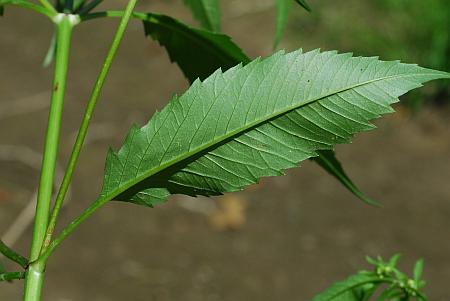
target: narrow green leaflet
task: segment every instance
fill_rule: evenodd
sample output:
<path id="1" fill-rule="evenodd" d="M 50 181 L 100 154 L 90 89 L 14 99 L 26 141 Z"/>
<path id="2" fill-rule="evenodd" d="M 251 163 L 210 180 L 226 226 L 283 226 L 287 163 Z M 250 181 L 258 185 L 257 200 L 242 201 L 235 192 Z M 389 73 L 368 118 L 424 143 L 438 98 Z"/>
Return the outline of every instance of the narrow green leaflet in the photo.
<path id="1" fill-rule="evenodd" d="M 340 182 L 351 192 L 363 201 L 368 204 L 376 206 L 380 206 L 380 203 L 368 197 L 362 192 L 358 188 L 347 175 L 339 162 L 336 157 L 334 151 L 330 150 L 321 150 L 316 152 L 320 155 L 312 158 L 310 158 L 332 175 Z"/>
<path id="2" fill-rule="evenodd" d="M 202 82 L 198 80 L 181 96 L 175 96 L 163 110 L 155 114 L 148 124 L 141 128 L 134 127 L 117 153 L 110 151 L 107 158 L 101 199 L 114 199 L 148 205 L 160 202 L 169 194 L 180 193 L 191 195 L 214 195 L 240 190 L 266 176 L 282 175 L 284 170 L 298 166 L 301 161 L 317 156 L 317 150 L 332 150 L 335 144 L 350 142 L 355 133 L 372 129 L 372 125 L 367 121 L 393 111 L 389 104 L 399 101 L 397 97 L 429 80 L 450 77 L 447 73 L 396 62 L 383 62 L 375 58 L 353 57 L 349 54 L 339 54 L 333 51 L 321 53 L 317 50 L 305 53 L 298 51 L 290 53 L 279 52 L 265 59 L 257 59 L 243 67 L 239 65 L 224 72 L 219 70 Z"/>
<path id="3" fill-rule="evenodd" d="M 421 279 L 423 271 L 424 261 L 423 259 L 419 259 L 415 264 L 413 272 L 413 279 L 417 282 L 419 282 Z"/>
<path id="4" fill-rule="evenodd" d="M 221 23 L 220 10 L 219 0 L 184 0 L 184 3 L 190 8 L 195 19 L 201 23 L 202 27 L 210 31 L 216 32 L 220 32 Z"/>
<path id="5" fill-rule="evenodd" d="M 311 11 L 311 9 L 307 3 L 305 2 L 307 1 L 301 0 L 296 0 L 294 1 L 308 11 Z"/>
<path id="6" fill-rule="evenodd" d="M 4 16 L 4 6 L 0 6 L 0 17 L 3 16 Z"/>
<path id="7" fill-rule="evenodd" d="M 43 61 L 42 66 L 44 67 L 48 67 L 52 63 L 54 58 L 56 54 L 56 38 L 55 33 L 54 33 L 50 41 L 49 47 L 47 51 L 47 53 Z"/>
<path id="8" fill-rule="evenodd" d="M 172 62 L 176 62 L 191 83 L 198 78 L 202 80 L 206 78 L 215 70 L 221 67 L 224 71 L 236 65 L 240 62 L 246 63 L 250 61 L 249 59 L 236 44 L 234 44 L 228 36 L 190 27 L 169 16 L 154 14 L 148 14 L 143 22 L 146 35 L 157 41 L 166 48 Z"/>
<path id="9" fill-rule="evenodd" d="M 360 301 L 362 300 L 355 295 L 354 290 L 360 287 L 364 286 L 368 284 L 376 284 L 380 282 L 379 277 L 370 273 L 362 272 L 351 276 L 345 280 L 337 282 L 323 292 L 315 296 L 311 301 Z"/>
<path id="10" fill-rule="evenodd" d="M 275 36 L 273 48 L 276 49 L 281 39 L 287 23 L 290 10 L 291 6 L 291 0 L 276 0 L 277 15 L 276 22 Z"/>

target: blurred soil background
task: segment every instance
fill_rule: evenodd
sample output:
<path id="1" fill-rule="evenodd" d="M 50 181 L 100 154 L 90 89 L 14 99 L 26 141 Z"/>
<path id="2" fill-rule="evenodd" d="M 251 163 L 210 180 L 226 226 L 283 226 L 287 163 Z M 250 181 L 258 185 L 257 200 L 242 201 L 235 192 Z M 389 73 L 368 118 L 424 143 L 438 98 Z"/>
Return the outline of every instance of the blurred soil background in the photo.
<path id="1" fill-rule="evenodd" d="M 429 281 L 426 291 L 432 301 L 450 301 L 450 113 L 447 81 L 430 85 L 404 99 L 409 105 L 395 107 L 400 112 L 375 122 L 380 130 L 358 135 L 352 145 L 337 146 L 338 155 L 351 176 L 364 192 L 385 204 L 382 209 L 371 208 L 359 201 L 313 163 L 306 162 L 283 177 L 264 179 L 260 185 L 225 199 L 193 199 L 175 196 L 169 202 L 154 209 L 113 202 L 101 209 L 64 243 L 49 262 L 43 300 L 54 301 L 158 300 L 214 301 L 249 300 L 307 300 L 333 282 L 367 266 L 364 255 L 388 257 L 398 252 L 405 254 L 400 267 L 410 270 L 415 259 L 423 257 L 426 263 L 425 278 Z M 43 17 L 8 6 L 0 24 L 0 235 L 4 234 L 30 200 L 37 185 L 39 159 L 45 130 L 52 71 L 41 67 L 51 36 L 52 25 Z M 447 0 L 434 1 L 356 0 L 337 1 L 309 0 L 314 12 L 309 14 L 295 5 L 281 46 L 289 50 L 298 48 L 351 51 L 358 55 L 379 55 L 384 59 L 397 59 L 449 71 L 449 21 L 450 7 Z M 177 66 L 170 63 L 164 49 L 144 38 L 142 25 L 134 20 L 130 25 L 96 110 L 87 147 L 83 152 L 73 185 L 70 201 L 63 211 L 59 226 L 67 224 L 95 199 L 101 186 L 105 155 L 109 146 L 118 147 L 133 122 L 142 125 L 176 93 L 182 93 L 188 86 Z M 60 150 L 60 168 L 65 166 L 85 104 L 119 20 L 94 20 L 80 25 L 75 30 Z M 223 31 L 231 36 L 252 57 L 269 55 L 272 51 L 275 13 L 272 0 L 248 1 L 227 0 L 223 2 Z M 195 24 L 181 1 L 143 1 L 139 5 L 139 10 L 166 13 Z M 20 300 L 22 281 L 0 284 L 0 301 Z M 27 227 L 14 245 L 24 254 L 28 253 L 31 227 Z M 123 8 L 124 1 L 106 1 L 104 7 Z"/>

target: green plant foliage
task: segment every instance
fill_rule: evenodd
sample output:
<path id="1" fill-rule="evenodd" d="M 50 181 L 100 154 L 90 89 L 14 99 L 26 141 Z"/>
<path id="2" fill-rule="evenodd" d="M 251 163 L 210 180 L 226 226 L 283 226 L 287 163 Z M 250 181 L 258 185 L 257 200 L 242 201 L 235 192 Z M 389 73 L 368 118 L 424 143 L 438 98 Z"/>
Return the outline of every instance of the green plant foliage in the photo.
<path id="1" fill-rule="evenodd" d="M 315 296 L 311 301 L 361 301 L 354 292 L 354 289 L 361 287 L 368 284 L 378 284 L 380 280 L 378 276 L 372 273 L 364 272 L 360 272 L 360 273 L 353 275 L 342 281 L 336 282 L 329 288 L 320 294 Z"/>
<path id="2" fill-rule="evenodd" d="M 146 31 L 146 35 L 149 35 L 160 42 L 167 50 L 172 61 L 177 63 L 182 71 L 192 84 L 198 77 L 202 80 L 208 77 L 216 70 L 220 68 L 226 70 L 240 63 L 245 65 L 251 61 L 249 57 L 243 53 L 241 49 L 226 36 L 219 34 L 215 34 L 190 27 L 178 21 L 166 16 L 148 14 L 148 20 L 143 21 Z M 356 196 L 368 204 L 379 205 L 376 201 L 372 200 L 366 196 L 357 188 L 346 174 L 338 160 L 336 159 L 333 150 L 323 154 L 328 156 L 321 159 L 322 152 L 319 152 L 319 157 L 314 161 L 335 177 Z M 154 17 L 159 17 L 160 23 L 166 26 L 155 26 L 158 22 L 152 21 Z M 200 38 L 200 42 L 195 43 L 191 41 L 199 41 Z M 215 51 L 210 51 L 211 47 Z"/>
<path id="3" fill-rule="evenodd" d="M 92 0 L 88 3 L 87 1 L 84 1 L 80 3 L 77 5 L 75 5 L 75 10 L 78 14 L 82 15 L 87 13 L 94 9 L 96 7 L 104 1 L 102 0 Z"/>
<path id="4" fill-rule="evenodd" d="M 184 0 L 184 3 L 190 8 L 195 19 L 199 21 L 202 27 L 210 31 L 216 32 L 220 32 L 220 23 L 221 23 L 219 0 Z"/>
<path id="5" fill-rule="evenodd" d="M 287 24 L 289 13 L 291 9 L 291 0 L 276 0 L 277 15 L 276 22 L 275 33 L 275 37 L 274 41 L 273 48 L 276 49 L 282 37 L 284 31 Z M 301 0 L 296 0 L 297 3 L 308 11 L 311 11 L 310 8 L 305 1 Z"/>
<path id="6" fill-rule="evenodd" d="M 318 164 L 337 179 L 341 183 L 351 192 L 360 199 L 368 204 L 376 206 L 380 206 L 380 203 L 366 196 L 352 181 L 347 175 L 343 168 L 341 164 L 337 159 L 333 150 L 319 150 L 317 152 L 319 156 L 310 158 Z"/>
<path id="7" fill-rule="evenodd" d="M 389 105 L 398 101 L 397 97 L 429 80 L 450 77 L 447 73 L 396 62 L 383 62 L 375 58 L 353 57 L 349 54 L 338 54 L 334 52 L 321 52 L 317 50 L 305 53 L 298 51 L 287 54 L 279 52 L 265 59 L 257 59 L 245 66 L 237 66 L 223 73 L 219 70 L 202 82 L 196 80 L 184 95 L 177 96 L 160 112 L 155 114 L 146 126 L 140 129 L 133 127 L 118 153 L 108 152 L 102 195 L 104 199 L 116 199 L 150 206 L 163 200 L 171 193 L 181 193 L 189 195 L 216 195 L 239 190 L 263 177 L 283 174 L 283 170 L 297 166 L 303 160 L 317 156 L 317 150 L 331 150 L 336 143 L 349 143 L 354 133 L 374 128 L 368 121 L 393 110 Z"/>
<path id="8" fill-rule="evenodd" d="M 411 279 L 397 268 L 396 265 L 400 255 L 396 254 L 387 263 L 380 257 L 373 259 L 368 256 L 367 261 L 374 266 L 373 271 L 361 271 L 345 280 L 337 282 L 323 292 L 315 296 L 311 301 L 368 301 L 373 296 L 377 289 L 384 289 L 379 294 L 375 301 L 391 301 L 426 300 L 425 296 L 421 291 L 425 283 L 418 274 Z M 418 260 L 414 269 L 414 274 L 416 274 L 416 269 L 423 269 L 423 260 Z M 385 287 L 380 285 L 385 283 Z"/>
<path id="9" fill-rule="evenodd" d="M 280 41 L 284 31 L 288 20 L 289 12 L 291 8 L 291 0 L 276 0 L 277 15 L 276 22 L 276 26 L 274 43 L 273 48 L 277 48 L 278 45 Z"/>
<path id="10" fill-rule="evenodd" d="M 311 11 L 311 9 L 307 3 L 305 2 L 307 1 L 301 0 L 296 0 L 294 1 L 308 11 Z"/>
<path id="11" fill-rule="evenodd" d="M 250 60 L 235 43 L 234 44 L 228 36 L 199 29 L 193 28 L 175 19 L 168 16 L 155 14 L 147 14 L 147 18 L 143 22 L 146 35 L 157 41 L 166 48 L 172 62 L 176 62 L 180 67 L 186 77 L 191 83 L 198 78 L 202 80 L 206 78 L 211 74 L 211 70 L 216 70 L 219 68 L 226 70 L 241 62 L 246 64 Z"/>
<path id="12" fill-rule="evenodd" d="M 0 16 L 4 16 L 4 6 L 0 6 Z"/>
<path id="13" fill-rule="evenodd" d="M 424 261 L 423 259 L 419 259 L 415 264 L 413 272 L 413 279 L 418 283 L 419 283 L 422 276 L 423 271 Z"/>

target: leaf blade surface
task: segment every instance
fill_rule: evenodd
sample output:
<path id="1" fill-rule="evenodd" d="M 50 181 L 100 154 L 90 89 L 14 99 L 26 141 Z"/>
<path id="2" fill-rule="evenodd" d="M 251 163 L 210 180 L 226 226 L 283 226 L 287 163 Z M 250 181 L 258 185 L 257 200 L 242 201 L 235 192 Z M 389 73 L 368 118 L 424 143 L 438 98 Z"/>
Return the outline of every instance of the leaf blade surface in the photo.
<path id="1" fill-rule="evenodd" d="M 355 133 L 374 128 L 368 121 L 394 111 L 389 105 L 398 101 L 397 97 L 429 80 L 448 77 L 446 73 L 397 62 L 385 62 L 372 58 L 353 57 L 349 54 L 338 54 L 334 52 L 320 52 L 316 50 L 305 53 L 298 51 L 286 54 L 279 52 L 265 59 L 257 59 L 245 66 L 236 66 L 223 73 L 219 70 L 202 82 L 196 81 L 183 95 L 174 97 L 162 111 L 155 114 L 148 124 L 141 129 L 133 128 L 117 154 L 109 152 L 102 196 L 136 203 L 137 193 L 153 194 L 158 190 L 158 196 L 179 193 L 191 195 L 214 195 L 239 190 L 263 177 L 283 174 L 283 170 L 297 166 L 301 161 L 317 156 L 318 150 L 331 150 L 335 144 L 349 142 Z M 161 202 L 148 197 L 144 203 Z"/>
<path id="2" fill-rule="evenodd" d="M 191 27 L 173 18 L 163 15 L 149 13 L 143 21 L 145 34 L 160 43 L 167 51 L 172 62 L 176 62 L 180 67 L 182 71 L 192 84 L 198 77 L 202 80 L 206 79 L 215 70 L 221 67 L 224 71 L 242 62 L 247 64 L 250 60 L 235 43 L 234 44 L 228 36 Z"/>
<path id="3" fill-rule="evenodd" d="M 342 301 L 346 300 L 351 301 L 355 301 L 359 300 L 357 299 L 353 292 L 356 288 L 361 287 L 368 284 L 376 284 L 380 282 L 380 278 L 374 275 L 367 273 L 360 273 L 353 275 L 342 281 L 337 282 L 327 289 L 321 293 L 315 296 L 311 301 Z"/>

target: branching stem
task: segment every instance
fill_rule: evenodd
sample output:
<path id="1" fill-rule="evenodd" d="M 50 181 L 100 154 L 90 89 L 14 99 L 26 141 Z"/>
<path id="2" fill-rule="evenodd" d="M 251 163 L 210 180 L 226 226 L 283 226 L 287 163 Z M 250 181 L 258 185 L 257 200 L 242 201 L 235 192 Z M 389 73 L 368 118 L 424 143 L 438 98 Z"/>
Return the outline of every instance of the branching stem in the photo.
<path id="1" fill-rule="evenodd" d="M 22 267 L 25 269 L 27 268 L 28 264 L 28 259 L 19 254 L 12 249 L 7 246 L 1 239 L 0 241 L 0 253 L 1 253 L 6 257 L 17 263 Z"/>
<path id="2" fill-rule="evenodd" d="M 72 31 L 74 24 L 73 20 L 75 16 L 62 14 L 55 17 L 57 40 L 57 47 L 52 95 L 43 155 L 37 201 L 30 258 L 30 262 L 36 260 L 39 256 L 44 239 L 48 223 L 56 162 L 61 124 L 62 112 L 67 75 Z M 45 263 L 37 265 L 31 263 L 27 272 L 24 293 L 24 300 L 29 301 L 34 301 L 39 300 L 44 277 Z"/>
<path id="3" fill-rule="evenodd" d="M 56 13 L 56 10 L 55 9 L 48 0 L 39 0 L 39 1 L 43 7 L 44 7 L 48 10 L 53 12 Z"/>
<path id="4" fill-rule="evenodd" d="M 72 178 L 88 129 L 96 104 L 115 55 L 122 39 L 126 28 L 129 21 L 137 0 L 130 0 L 126 8 L 110 48 L 96 82 L 86 108 L 78 133 L 61 186 L 57 195 L 55 203 L 50 220 L 41 254 L 45 252 L 50 243 L 56 224 L 57 219 Z"/>
<path id="5" fill-rule="evenodd" d="M 51 4 L 50 7 L 38 5 L 34 3 L 24 0 L 0 0 L 0 5 L 12 5 L 17 6 L 37 12 L 42 14 L 50 18 L 50 19 L 54 19 L 52 18 L 58 14 Z"/>

